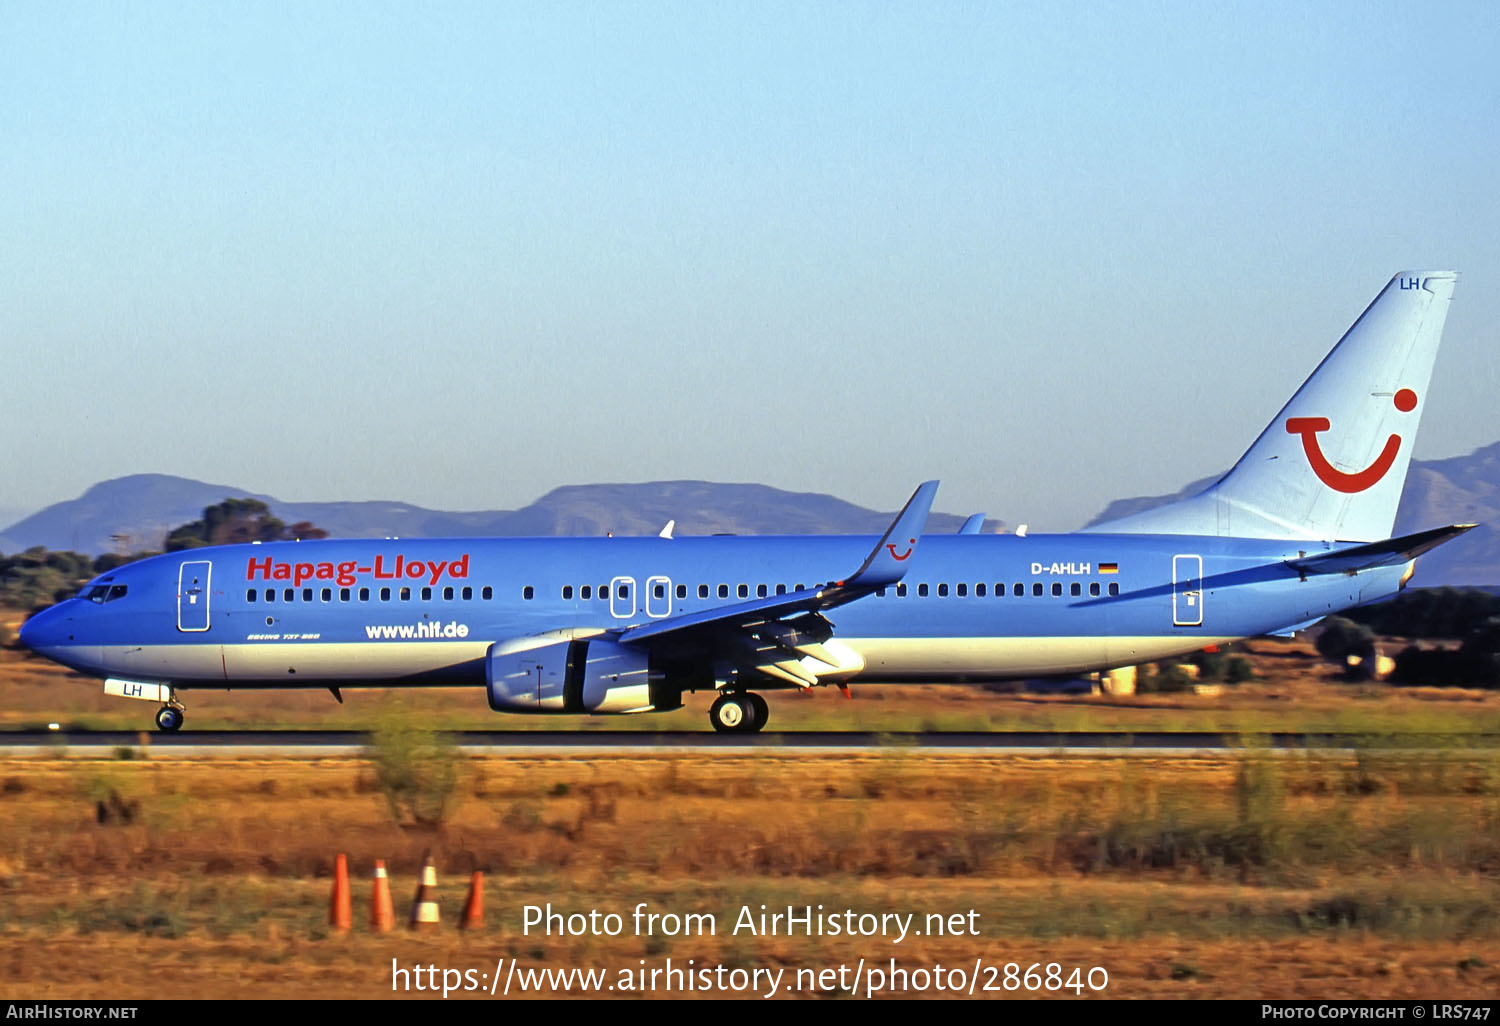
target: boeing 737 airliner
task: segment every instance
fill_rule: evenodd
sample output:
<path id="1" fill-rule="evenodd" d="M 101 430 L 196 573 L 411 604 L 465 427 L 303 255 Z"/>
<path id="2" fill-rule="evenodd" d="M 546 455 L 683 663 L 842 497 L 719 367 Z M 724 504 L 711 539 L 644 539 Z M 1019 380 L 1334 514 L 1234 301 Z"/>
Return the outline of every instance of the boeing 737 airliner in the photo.
<path id="1" fill-rule="evenodd" d="M 433 540 L 333 540 L 228 546 L 165 554 L 120 567 L 25 623 L 20 640 L 39 653 L 104 681 L 106 693 L 160 702 L 157 726 L 174 731 L 184 722 L 180 692 L 194 688 L 313 687 L 377 686 L 482 685 L 496 711 L 563 714 L 638 713 L 679 708 L 686 693 L 715 692 L 708 717 L 716 731 L 757 731 L 768 721 L 764 691 L 851 682 L 962 682 L 1076 674 L 1166 658 L 1239 638 L 1291 631 L 1339 610 L 1391 597 L 1411 578 L 1415 557 L 1470 528 L 1461 524 L 1390 538 L 1456 274 L 1413 270 L 1395 276 L 1233 468 L 1212 486 L 1183 501 L 1067 535 L 922 535 L 938 483 L 921 484 L 883 536 L 585 538 Z"/>

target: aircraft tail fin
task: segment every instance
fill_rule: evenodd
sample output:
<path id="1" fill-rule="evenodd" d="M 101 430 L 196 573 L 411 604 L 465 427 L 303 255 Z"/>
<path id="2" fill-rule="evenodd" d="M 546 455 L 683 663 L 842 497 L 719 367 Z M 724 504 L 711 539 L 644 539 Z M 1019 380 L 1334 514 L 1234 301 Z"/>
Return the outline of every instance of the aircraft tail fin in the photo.
<path id="1" fill-rule="evenodd" d="M 1457 275 L 1449 271 L 1404 271 L 1392 279 L 1230 471 L 1207 489 L 1185 500 L 1090 527 L 1094 533 L 1156 533 L 1329 540 L 1373 541 L 1390 537 L 1427 393 L 1431 372 Z"/>

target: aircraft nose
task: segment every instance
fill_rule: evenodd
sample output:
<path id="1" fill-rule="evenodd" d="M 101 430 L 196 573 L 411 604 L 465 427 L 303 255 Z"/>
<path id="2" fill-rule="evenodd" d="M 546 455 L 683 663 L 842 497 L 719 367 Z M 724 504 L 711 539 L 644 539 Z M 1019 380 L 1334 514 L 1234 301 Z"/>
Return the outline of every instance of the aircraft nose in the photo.
<path id="1" fill-rule="evenodd" d="M 55 636 L 61 621 L 56 609 L 45 609 L 31 616 L 22 624 L 18 637 L 21 644 L 27 648 L 41 653 L 55 642 Z"/>

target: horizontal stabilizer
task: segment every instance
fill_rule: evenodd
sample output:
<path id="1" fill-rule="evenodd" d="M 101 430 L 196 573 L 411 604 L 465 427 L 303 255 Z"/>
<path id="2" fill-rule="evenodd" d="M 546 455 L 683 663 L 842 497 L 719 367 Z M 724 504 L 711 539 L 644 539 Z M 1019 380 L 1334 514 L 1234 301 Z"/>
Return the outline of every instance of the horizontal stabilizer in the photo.
<path id="1" fill-rule="evenodd" d="M 1462 524 L 1433 529 L 1405 536 L 1287 561 L 1288 565 L 1305 574 L 1349 574 L 1378 567 L 1399 565 L 1465 533 L 1478 525 Z"/>

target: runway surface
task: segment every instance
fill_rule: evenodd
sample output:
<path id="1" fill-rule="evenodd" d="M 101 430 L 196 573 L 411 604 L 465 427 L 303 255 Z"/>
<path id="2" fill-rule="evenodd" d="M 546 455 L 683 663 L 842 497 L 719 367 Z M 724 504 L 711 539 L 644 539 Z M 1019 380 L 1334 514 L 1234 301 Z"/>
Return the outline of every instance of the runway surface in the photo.
<path id="1" fill-rule="evenodd" d="M 571 751 L 582 753 L 627 750 L 858 750 L 915 749 L 983 752 L 1024 751 L 1167 752 L 1219 751 L 1246 746 L 1247 738 L 1219 732 L 1103 731 L 1047 732 L 918 732 L 902 733 L 789 731 L 744 735 L 717 734 L 706 731 L 532 731 L 474 730 L 453 735 L 460 747 L 472 752 Z M 301 755 L 309 757 L 358 754 L 368 741 L 363 732 L 286 730 L 158 732 L 25 730 L 0 732 L 0 754 L 43 754 L 50 750 L 96 756 L 123 747 L 148 747 L 165 755 Z M 1417 749 L 1445 746 L 1452 739 L 1414 735 L 1394 737 L 1339 733 L 1280 733 L 1254 736 L 1248 743 L 1284 751 L 1388 748 Z M 1500 744 L 1500 734 L 1466 735 L 1465 744 L 1488 748 Z"/>

